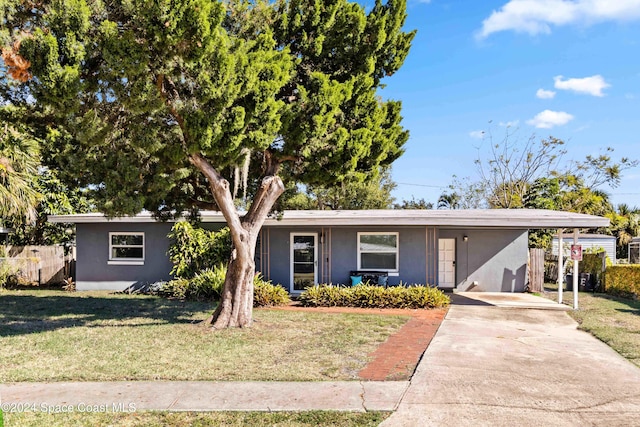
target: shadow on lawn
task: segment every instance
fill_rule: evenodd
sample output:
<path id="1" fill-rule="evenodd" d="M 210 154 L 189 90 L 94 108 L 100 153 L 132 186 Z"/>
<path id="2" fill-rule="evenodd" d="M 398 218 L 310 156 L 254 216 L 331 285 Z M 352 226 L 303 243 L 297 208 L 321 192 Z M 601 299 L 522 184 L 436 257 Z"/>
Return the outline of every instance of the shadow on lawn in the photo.
<path id="1" fill-rule="evenodd" d="M 616 311 L 624 313 L 628 313 L 633 315 L 640 316 L 640 308 L 631 308 L 627 309 L 616 309 Z"/>
<path id="2" fill-rule="evenodd" d="M 608 300 L 624 305 L 628 308 L 615 308 L 616 312 L 627 313 L 640 316 L 640 300 L 635 299 L 631 297 L 624 297 L 615 295 L 603 294 L 593 294 L 595 295 Z"/>
<path id="3" fill-rule="evenodd" d="M 38 296 L 34 295 L 0 295 L 0 336 L 22 335 L 80 326 L 91 327 L 124 327 L 187 323 L 196 323 L 203 319 L 193 319 L 194 313 L 212 311 L 216 307 L 212 304 L 187 302 L 153 297 L 132 297 L 111 295 L 99 296 L 77 296 L 73 294 L 61 293 L 61 295 Z M 149 319 L 143 322 L 133 321 L 137 318 Z"/>

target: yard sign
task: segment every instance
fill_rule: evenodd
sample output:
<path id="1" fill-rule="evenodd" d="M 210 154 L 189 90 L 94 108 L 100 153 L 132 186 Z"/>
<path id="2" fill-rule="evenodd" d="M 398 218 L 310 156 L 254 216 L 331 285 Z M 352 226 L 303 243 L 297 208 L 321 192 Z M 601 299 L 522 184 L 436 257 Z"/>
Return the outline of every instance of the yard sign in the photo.
<path id="1" fill-rule="evenodd" d="M 582 250 L 581 245 L 571 245 L 571 259 L 577 261 L 582 261 Z"/>

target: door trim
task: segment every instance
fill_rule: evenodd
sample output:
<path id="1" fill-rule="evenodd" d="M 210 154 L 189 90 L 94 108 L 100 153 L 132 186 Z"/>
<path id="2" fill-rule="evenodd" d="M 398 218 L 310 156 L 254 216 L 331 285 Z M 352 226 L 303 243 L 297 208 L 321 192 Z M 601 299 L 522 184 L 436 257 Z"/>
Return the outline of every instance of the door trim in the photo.
<path id="1" fill-rule="evenodd" d="M 314 274 L 313 283 L 316 284 L 318 283 L 318 234 L 317 232 L 291 232 L 290 235 L 290 261 L 289 263 L 290 273 L 289 292 L 292 294 L 298 294 L 304 291 L 294 289 L 294 238 L 301 236 L 313 237 L 314 241 Z"/>

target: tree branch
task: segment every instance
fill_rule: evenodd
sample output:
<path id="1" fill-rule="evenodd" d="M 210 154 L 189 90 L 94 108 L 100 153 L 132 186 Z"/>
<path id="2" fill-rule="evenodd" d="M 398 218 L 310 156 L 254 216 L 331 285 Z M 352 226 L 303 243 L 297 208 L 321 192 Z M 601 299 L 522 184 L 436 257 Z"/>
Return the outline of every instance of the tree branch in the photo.
<path id="1" fill-rule="evenodd" d="M 172 104 L 170 99 L 166 96 L 167 94 L 164 85 L 166 80 L 164 74 L 159 74 L 156 79 L 156 86 L 159 92 L 161 98 L 169 110 L 170 114 L 174 117 L 180 128 L 183 138 L 182 142 L 183 148 L 188 153 L 186 142 L 188 139 L 188 135 L 186 131 L 184 118 L 178 112 Z M 173 85 L 173 84 L 169 79 L 169 83 Z"/>
<path id="2" fill-rule="evenodd" d="M 189 154 L 189 161 L 204 174 L 208 181 L 217 205 L 228 224 L 235 248 L 241 247 L 246 244 L 247 238 L 246 231 L 235 208 L 234 201 L 229 188 L 229 182 L 199 153 Z"/>
<path id="3" fill-rule="evenodd" d="M 264 172 L 265 176 L 273 176 L 278 174 L 280 166 L 283 162 L 298 162 L 301 158 L 297 156 L 287 155 L 280 155 L 272 149 L 268 149 L 263 152 L 265 163 L 265 170 Z"/>
<path id="4" fill-rule="evenodd" d="M 243 219 L 243 224 L 252 230 L 259 230 L 270 211 L 278 198 L 285 191 L 284 184 L 278 174 L 280 166 L 280 159 L 274 158 L 273 154 L 270 150 L 266 150 L 264 154 L 266 166 L 265 175 L 254 197 L 250 208 L 247 214 Z"/>

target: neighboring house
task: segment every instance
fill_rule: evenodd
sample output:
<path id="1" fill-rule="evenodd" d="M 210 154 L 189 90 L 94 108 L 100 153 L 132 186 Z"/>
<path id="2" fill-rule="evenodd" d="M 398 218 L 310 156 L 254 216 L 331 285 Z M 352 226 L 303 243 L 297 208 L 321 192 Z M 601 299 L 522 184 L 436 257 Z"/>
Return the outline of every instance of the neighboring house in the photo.
<path id="1" fill-rule="evenodd" d="M 640 237 L 634 237 L 631 241 L 628 246 L 628 263 L 633 264 L 640 264 Z"/>
<path id="2" fill-rule="evenodd" d="M 590 228 L 608 226 L 609 220 L 601 217 L 565 212 L 541 210 L 495 210 L 370 210 L 348 211 L 285 211 L 281 217 L 267 219 L 261 231 L 256 251 L 256 268 L 265 278 L 282 285 L 295 295 L 313 283 L 349 284 L 351 271 L 385 271 L 388 275 L 388 284 L 430 284 L 444 289 L 519 292 L 525 289 L 528 252 L 528 229 Z M 48 218 L 52 222 L 76 223 L 77 255 L 76 286 L 78 290 L 101 289 L 121 290 L 133 285 L 170 279 L 171 265 L 167 256 L 171 223 L 156 222 L 148 212 L 132 217 L 108 219 L 101 214 L 55 215 Z M 225 225 L 223 217 L 217 212 L 201 212 L 201 220 L 204 227 L 214 229 Z"/>
<path id="3" fill-rule="evenodd" d="M 616 237 L 607 235 L 597 234 L 580 234 L 577 244 L 581 246 L 583 252 L 589 249 L 596 248 L 600 248 L 604 249 L 607 255 L 613 264 L 616 264 Z M 573 234 L 567 234 L 562 234 L 564 254 L 567 258 L 570 254 L 570 248 L 573 243 Z M 558 254 L 558 238 L 554 237 L 552 241 L 552 254 Z"/>

